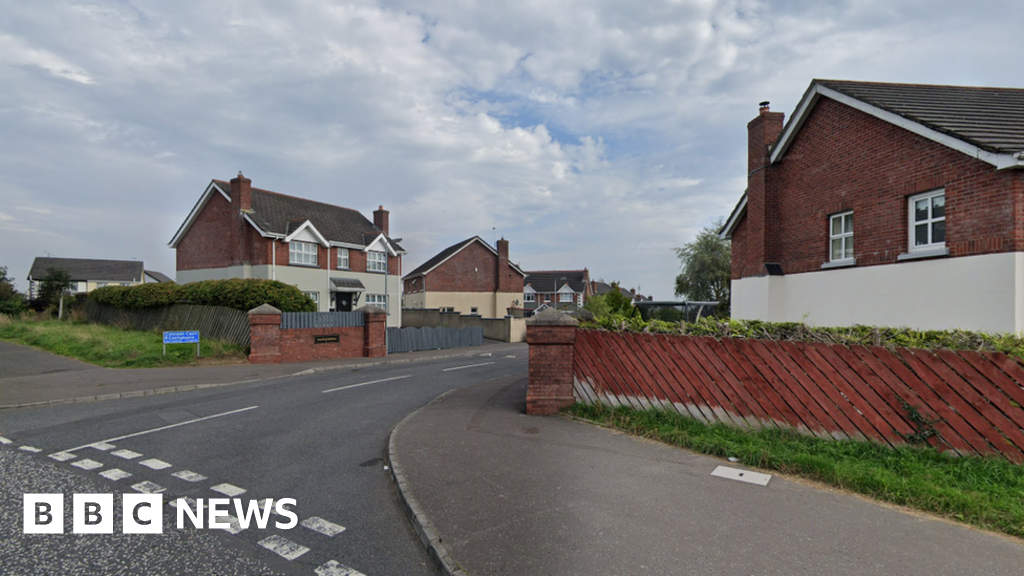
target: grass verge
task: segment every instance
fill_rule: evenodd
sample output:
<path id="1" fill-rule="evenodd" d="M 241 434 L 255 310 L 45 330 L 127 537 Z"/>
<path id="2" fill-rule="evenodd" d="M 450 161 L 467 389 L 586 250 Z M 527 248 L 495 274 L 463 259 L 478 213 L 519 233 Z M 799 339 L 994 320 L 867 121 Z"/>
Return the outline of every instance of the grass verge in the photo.
<path id="1" fill-rule="evenodd" d="M 861 441 L 826 441 L 787 430 L 740 430 L 720 424 L 708 425 L 672 412 L 658 410 L 644 411 L 595 405 L 576 404 L 566 409 L 568 414 L 637 435 L 710 455 L 735 458 L 747 465 L 799 476 L 884 501 L 939 515 L 986 529 L 1024 538 L 1024 468 L 997 457 L 950 457 L 930 448 L 902 447 L 895 449 Z"/>
<path id="2" fill-rule="evenodd" d="M 0 340 L 29 346 L 104 367 L 119 368 L 144 368 L 204 364 L 243 363 L 246 359 L 246 349 L 237 345 L 205 338 L 201 339 L 201 357 L 197 363 L 195 345 L 169 345 L 164 357 L 161 332 L 126 330 L 108 325 L 76 323 L 54 320 L 7 320 L 0 322 Z"/>

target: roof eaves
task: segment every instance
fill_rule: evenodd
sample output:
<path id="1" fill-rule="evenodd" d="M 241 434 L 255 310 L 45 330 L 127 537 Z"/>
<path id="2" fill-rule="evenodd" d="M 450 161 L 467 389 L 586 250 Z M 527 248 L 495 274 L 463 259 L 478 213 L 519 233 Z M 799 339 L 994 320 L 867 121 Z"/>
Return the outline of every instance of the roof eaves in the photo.
<path id="1" fill-rule="evenodd" d="M 747 203 L 747 193 L 745 190 L 743 194 L 725 224 L 718 232 L 719 238 L 727 240 L 731 239 L 733 233 L 745 214 Z"/>
<path id="2" fill-rule="evenodd" d="M 185 234 L 211 197 L 214 191 L 218 192 L 231 204 L 230 194 L 221 188 L 222 183 L 216 180 L 211 180 L 209 185 L 197 201 L 193 208 L 172 239 L 168 244 L 169 247 L 176 248 Z"/>

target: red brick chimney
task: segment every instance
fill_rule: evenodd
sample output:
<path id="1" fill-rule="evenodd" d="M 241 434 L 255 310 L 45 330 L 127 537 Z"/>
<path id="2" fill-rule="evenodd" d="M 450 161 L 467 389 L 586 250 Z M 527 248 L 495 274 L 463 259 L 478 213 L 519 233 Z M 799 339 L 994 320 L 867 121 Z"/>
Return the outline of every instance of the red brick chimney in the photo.
<path id="1" fill-rule="evenodd" d="M 389 212 L 383 209 L 383 205 L 380 205 L 378 210 L 373 211 L 374 225 L 382 231 L 385 235 L 389 235 Z"/>
<path id="2" fill-rule="evenodd" d="M 498 260 L 497 273 L 497 292 L 502 293 L 507 293 L 511 291 L 509 273 L 509 242 L 502 237 L 497 243 Z"/>
<path id="3" fill-rule="evenodd" d="M 778 246 L 778 209 L 775 186 L 771 177 L 769 153 L 784 128 L 784 113 L 770 112 L 768 101 L 760 103 L 758 116 L 748 123 L 748 172 L 746 225 L 747 229 L 747 260 L 741 277 L 765 275 L 765 262 L 775 262 L 779 261 Z"/>
<path id="4" fill-rule="evenodd" d="M 248 211 L 252 210 L 251 179 L 245 178 L 240 170 L 237 176 L 230 181 L 230 194 L 232 204 L 242 211 Z"/>

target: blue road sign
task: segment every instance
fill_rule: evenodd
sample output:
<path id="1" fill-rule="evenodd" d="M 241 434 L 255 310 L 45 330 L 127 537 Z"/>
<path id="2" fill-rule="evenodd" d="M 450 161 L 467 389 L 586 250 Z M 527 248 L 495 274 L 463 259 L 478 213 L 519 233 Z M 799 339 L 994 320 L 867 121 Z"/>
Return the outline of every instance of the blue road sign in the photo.
<path id="1" fill-rule="evenodd" d="M 163 334 L 163 344 L 183 344 L 200 343 L 200 335 L 199 331 L 165 331 Z"/>

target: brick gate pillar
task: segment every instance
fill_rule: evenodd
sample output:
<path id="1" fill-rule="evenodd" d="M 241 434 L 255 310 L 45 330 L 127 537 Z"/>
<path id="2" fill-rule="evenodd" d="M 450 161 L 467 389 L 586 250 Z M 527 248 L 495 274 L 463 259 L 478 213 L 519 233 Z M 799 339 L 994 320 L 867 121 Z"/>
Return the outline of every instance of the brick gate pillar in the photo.
<path id="1" fill-rule="evenodd" d="M 268 304 L 264 304 L 248 312 L 250 328 L 250 350 L 249 359 L 250 363 L 280 363 L 280 335 L 281 311 L 275 307 Z"/>
<path id="2" fill-rule="evenodd" d="M 382 357 L 387 354 L 386 341 L 386 311 L 382 308 L 367 305 L 359 308 L 355 311 L 364 313 L 364 336 L 363 357 Z"/>
<path id="3" fill-rule="evenodd" d="M 570 316 L 551 309 L 547 309 L 526 321 L 527 327 L 526 340 L 529 345 L 529 381 L 526 410 L 528 414 L 552 414 L 574 402 L 573 387 L 573 371 L 574 347 L 578 322 Z"/>

